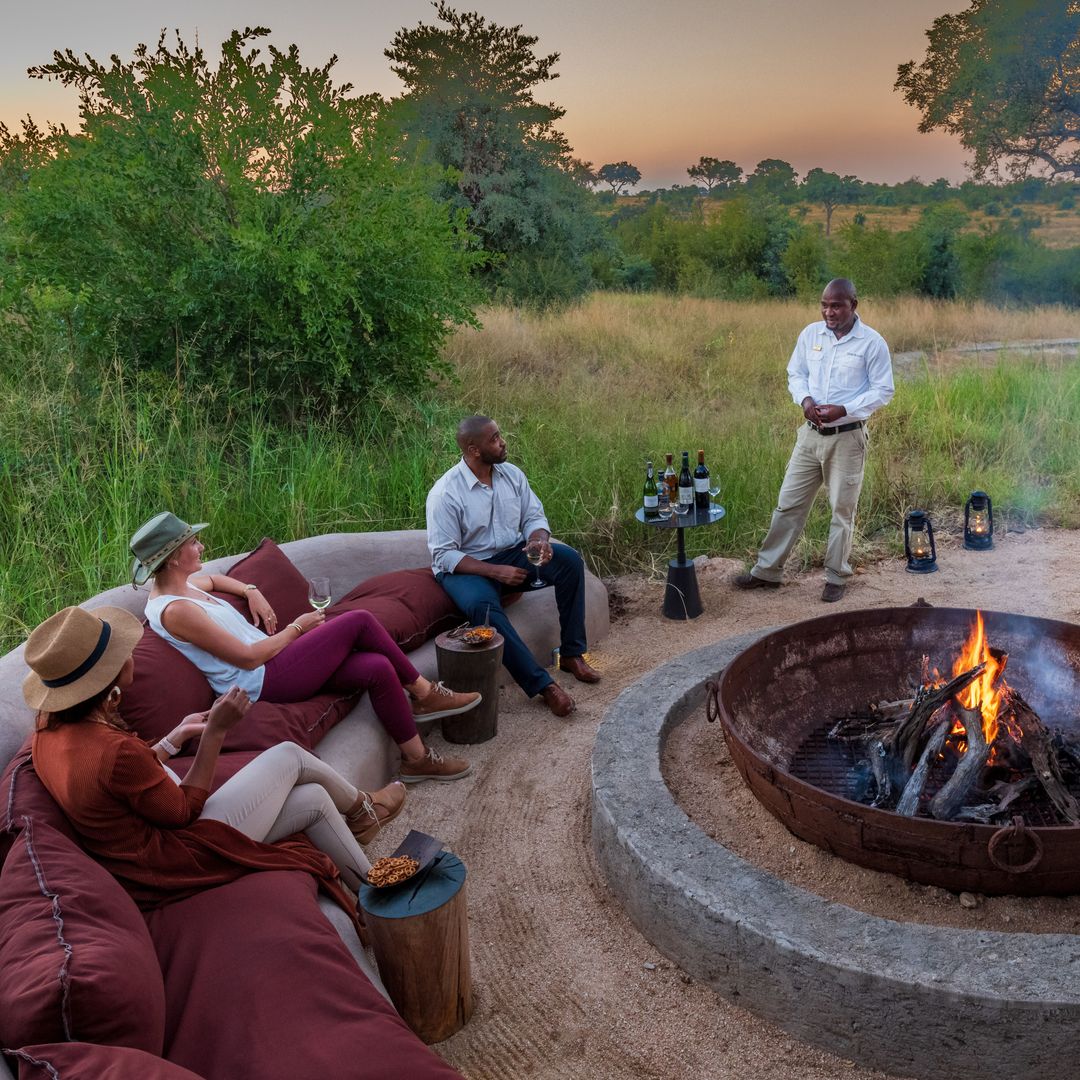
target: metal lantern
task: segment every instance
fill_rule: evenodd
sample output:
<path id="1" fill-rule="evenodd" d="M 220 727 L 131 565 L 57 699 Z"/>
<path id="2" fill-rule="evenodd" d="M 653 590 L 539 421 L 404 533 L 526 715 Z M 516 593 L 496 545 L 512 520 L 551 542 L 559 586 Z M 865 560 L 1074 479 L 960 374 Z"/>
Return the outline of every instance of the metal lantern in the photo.
<path id="1" fill-rule="evenodd" d="M 936 556 L 936 548 L 932 523 L 927 512 L 920 510 L 912 510 L 906 515 L 904 526 L 905 553 L 907 558 L 907 571 L 914 573 L 929 573 L 937 571 Z"/>
<path id="2" fill-rule="evenodd" d="M 993 546 L 993 526 L 992 501 L 987 493 L 977 489 L 971 493 L 965 505 L 964 522 L 964 547 L 974 550 L 987 550 Z"/>

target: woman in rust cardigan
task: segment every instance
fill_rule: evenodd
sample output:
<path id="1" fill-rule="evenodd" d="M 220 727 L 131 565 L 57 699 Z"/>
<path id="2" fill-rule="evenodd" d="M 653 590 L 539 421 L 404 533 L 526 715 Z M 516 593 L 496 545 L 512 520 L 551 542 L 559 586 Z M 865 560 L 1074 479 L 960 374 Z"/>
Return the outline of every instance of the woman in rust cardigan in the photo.
<path id="1" fill-rule="evenodd" d="M 402 810 L 406 790 L 396 782 L 371 795 L 356 789 L 330 767 L 297 745 L 286 742 L 262 753 L 211 795 L 208 791 L 224 737 L 250 708 L 246 692 L 235 688 L 221 696 L 207 713 L 187 716 L 168 738 L 151 747 L 126 728 L 116 709 L 134 673 L 132 652 L 143 631 L 137 619 L 121 608 L 103 607 L 90 611 L 72 607 L 55 614 L 31 634 L 24 655 L 30 669 L 23 686 L 25 700 L 38 714 L 32 749 L 34 770 L 73 824 L 85 847 L 123 884 L 141 906 L 151 908 L 257 870 L 302 869 L 316 876 L 347 910 L 355 910 L 354 900 L 340 888 L 339 879 L 355 893 L 371 867 L 361 847 Z M 159 757 L 197 733 L 201 739 L 193 764 L 182 782 Z"/>

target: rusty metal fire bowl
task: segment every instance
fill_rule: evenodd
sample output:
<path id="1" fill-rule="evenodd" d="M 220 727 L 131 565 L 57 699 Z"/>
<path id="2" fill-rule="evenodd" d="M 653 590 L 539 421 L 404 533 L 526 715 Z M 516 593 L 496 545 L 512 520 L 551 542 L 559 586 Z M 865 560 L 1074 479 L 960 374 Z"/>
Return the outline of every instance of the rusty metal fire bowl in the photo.
<path id="1" fill-rule="evenodd" d="M 932 820 L 875 808 L 845 797 L 855 774 L 841 751 L 824 738 L 830 719 L 873 701 L 908 695 L 924 654 L 944 671 L 969 632 L 977 613 L 973 610 L 913 607 L 858 610 L 805 621 L 771 633 L 737 656 L 720 677 L 717 696 L 720 717 L 730 753 L 742 777 L 763 805 L 797 836 L 851 862 L 956 891 L 1028 895 L 1065 895 L 1080 892 L 1080 826 L 1048 825 L 1037 803 L 1027 808 L 1024 827 Z M 1008 678 L 1050 726 L 1074 733 L 1080 728 L 1080 627 L 1057 621 L 984 611 L 988 641 L 1009 654 Z"/>
<path id="2" fill-rule="evenodd" d="M 911 675 L 906 665 L 927 646 L 951 648 L 966 635 L 970 611 L 884 609 L 819 619 L 782 629 L 743 634 L 674 658 L 625 689 L 608 709 L 598 731 L 592 755 L 592 844 L 596 862 L 616 898 L 648 941 L 690 974 L 736 1004 L 775 1023 L 796 1037 L 859 1063 L 918 1080 L 1073 1080 L 1080 1051 L 1080 936 L 949 928 L 884 919 L 826 899 L 753 865 L 704 833 L 676 803 L 664 779 L 660 761 L 669 732 L 682 723 L 705 723 L 706 686 L 728 668 L 732 679 L 724 697 L 732 731 L 756 756 L 762 770 L 785 775 L 783 766 L 812 716 L 849 707 L 848 690 L 866 693 L 871 662 L 898 680 Z M 1080 629 L 1044 620 L 988 615 L 990 636 L 1012 653 L 1007 674 L 1052 726 L 1062 722 L 1047 699 L 1070 691 L 1076 672 Z M 1028 649 L 1068 669 L 1040 698 L 1020 673 Z M 783 716 L 763 734 L 756 730 L 781 698 L 772 680 L 779 672 L 785 675 Z M 751 668 L 764 678 L 752 693 Z"/>

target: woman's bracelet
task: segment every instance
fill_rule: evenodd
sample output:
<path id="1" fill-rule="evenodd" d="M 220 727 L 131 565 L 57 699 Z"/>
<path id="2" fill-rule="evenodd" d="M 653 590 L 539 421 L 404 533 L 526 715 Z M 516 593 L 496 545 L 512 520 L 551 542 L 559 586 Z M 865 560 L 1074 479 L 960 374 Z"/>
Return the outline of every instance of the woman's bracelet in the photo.
<path id="1" fill-rule="evenodd" d="M 158 741 L 157 746 L 161 747 L 170 757 L 178 755 L 181 749 L 175 745 L 167 737 L 163 737 Z"/>
<path id="2" fill-rule="evenodd" d="M 298 634 L 301 635 L 304 633 L 304 629 L 296 622 L 292 622 L 287 625 L 297 630 Z"/>

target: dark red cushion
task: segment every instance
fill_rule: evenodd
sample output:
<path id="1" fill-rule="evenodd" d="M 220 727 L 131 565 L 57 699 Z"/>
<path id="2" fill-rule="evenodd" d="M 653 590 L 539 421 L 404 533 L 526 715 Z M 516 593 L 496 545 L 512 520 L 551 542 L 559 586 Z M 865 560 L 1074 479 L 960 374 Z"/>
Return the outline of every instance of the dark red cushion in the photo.
<path id="1" fill-rule="evenodd" d="M 76 836 L 68 820 L 41 781 L 33 767 L 30 735 L 9 762 L 0 779 L 0 863 L 1 865 L 17 834 L 21 830 L 26 819 L 47 824 L 74 841 Z"/>
<path id="2" fill-rule="evenodd" d="M 72 842 L 43 822 L 28 822 L 12 846 L 0 875 L 0 1046 L 9 1047 L 64 1041 L 106 1042 L 161 1054 L 165 1023 L 165 998 L 161 973 L 145 923 L 133 901 L 115 879 Z"/>
<path id="3" fill-rule="evenodd" d="M 255 549 L 228 569 L 225 574 L 247 584 L 255 584 L 274 610 L 279 628 L 283 627 L 303 613 L 311 610 L 308 597 L 308 582 L 275 542 L 265 537 Z M 214 595 L 232 605 L 251 621 L 246 598 L 215 591 Z"/>
<path id="4" fill-rule="evenodd" d="M 165 1049 L 169 1059 L 207 1077 L 257 1077 L 261 1080 L 294 1080 L 298 1077 L 338 1077 L 350 1080 L 440 1080 L 460 1076 L 423 1045 L 361 971 L 317 905 L 314 878 L 299 872 L 258 872 L 149 913 L 148 922 L 164 974 L 167 1000 Z"/>
<path id="5" fill-rule="evenodd" d="M 447 593 L 435 579 L 431 570 L 427 567 L 386 573 L 366 580 L 326 611 L 329 617 L 351 610 L 367 610 L 373 614 L 403 651 L 413 650 L 439 633 L 461 622 L 462 616 Z"/>
<path id="6" fill-rule="evenodd" d="M 202 1080 L 195 1073 L 143 1051 L 126 1047 L 78 1042 L 67 1042 L 26 1046 L 6 1052 L 18 1062 L 18 1080 Z"/>
<path id="7" fill-rule="evenodd" d="M 126 723 L 144 739 L 155 742 L 175 728 L 184 716 L 209 709 L 215 696 L 203 673 L 174 647 L 147 626 L 133 653 L 135 667 L 133 683 L 122 694 L 119 711 Z"/>

